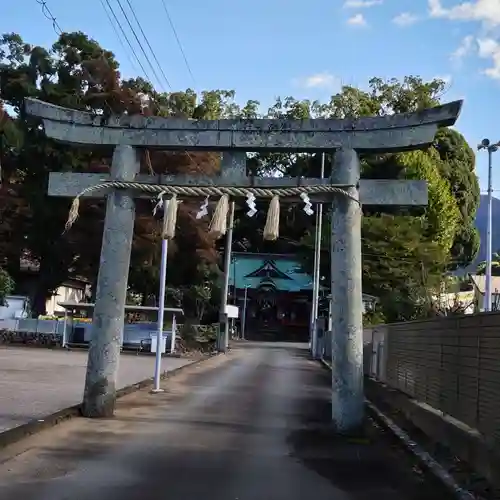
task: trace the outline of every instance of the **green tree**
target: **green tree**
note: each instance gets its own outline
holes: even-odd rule
[[[14,287],[14,282],[7,272],[0,267],[0,306],[4,305],[5,297],[11,293]]]
[[[500,276],[500,251],[497,251],[492,254],[492,263],[491,261],[492,269],[492,275],[495,276]],[[481,261],[477,266],[476,270],[476,274],[481,275],[485,275],[486,273],[486,261]]]
[[[440,175],[439,169],[441,161],[436,151],[432,149],[427,152],[417,151],[396,155],[396,161],[402,166],[405,178],[427,180],[428,186],[429,198],[425,221],[427,227],[425,232],[428,238],[434,241],[442,247],[445,252],[449,252],[453,245],[459,224],[461,220],[461,215],[457,205],[457,201],[452,191],[448,180]]]
[[[36,314],[44,313],[46,298],[72,273],[78,273],[91,264],[81,248],[93,248],[90,238],[93,233],[92,228],[100,225],[92,220],[87,233],[76,231],[63,237],[63,229],[68,207],[68,200],[47,197],[45,193],[48,171],[89,170],[89,165],[98,158],[91,152],[73,148],[48,140],[40,129],[38,121],[27,117],[23,112],[22,105],[25,97],[34,97],[58,104],[84,109],[91,105],[97,105],[95,79],[98,70],[85,59],[89,54],[106,56],[111,67],[117,67],[111,54],[103,52],[96,43],[80,33],[71,35],[63,34],[50,51],[24,43],[20,36],[14,34],[4,35],[0,40],[0,78],[2,83],[0,97],[3,102],[13,107],[17,114],[12,121],[17,129],[18,143],[13,151],[8,152],[8,158],[12,163],[4,193],[9,193],[5,202],[11,208],[7,211],[8,219],[2,220],[1,233],[12,236],[9,249],[3,256],[9,272],[17,282],[20,273],[19,260],[22,254],[39,263],[37,286],[32,302]]]
[[[411,320],[427,316],[430,312],[430,299],[433,291],[439,287],[449,256],[441,244],[423,236],[422,219],[417,217],[386,215],[376,217],[366,217],[363,221],[363,283],[364,291],[379,298],[381,308],[387,321]]]
[[[240,110],[232,101],[233,91],[213,91],[204,93],[201,100],[190,90],[169,94],[158,94],[149,83],[139,78],[121,82],[118,70],[119,65],[112,54],[82,33],[63,33],[50,50],[26,44],[19,35],[9,34],[0,38],[0,102],[13,107],[15,114],[2,120],[2,164],[6,173],[0,193],[2,197],[0,241],[9,243],[0,247],[0,259],[14,278],[19,277],[19,257],[24,255],[38,262],[40,268],[35,295],[32,299],[35,314],[44,313],[46,299],[69,275],[82,275],[95,282],[102,236],[103,204],[102,200],[84,201],[78,221],[72,229],[63,235],[70,200],[47,197],[46,192],[48,173],[54,171],[105,172],[109,169],[112,151],[91,151],[53,142],[45,137],[37,121],[25,115],[22,108],[25,97],[33,97],[71,108],[92,110],[105,116],[110,113],[136,113],[207,118],[231,116]],[[197,263],[218,261],[215,242],[206,235],[207,221],[196,221],[188,204],[180,206],[178,238],[171,246],[173,260],[169,277],[174,282],[197,282]],[[151,218],[151,203],[139,201],[132,258],[131,289],[144,295],[154,294],[158,284],[157,272],[151,264],[159,262],[160,243],[158,225]],[[156,173],[215,173],[219,167],[219,156],[214,154],[178,154],[158,152],[143,156],[143,170],[154,169]],[[246,106],[246,112],[251,114],[252,102]],[[2,104],[2,117],[6,113]]]
[[[362,158],[362,178],[407,178],[426,179],[429,184],[429,205],[425,210],[384,207],[364,207],[363,238],[363,251],[369,253],[376,262],[389,262],[391,265],[365,266],[363,277],[365,291],[381,297],[381,305],[388,320],[412,318],[417,314],[426,314],[422,294],[422,279],[419,275],[423,261],[426,286],[434,286],[447,268],[468,265],[477,253],[477,232],[472,225],[478,201],[478,184],[474,169],[474,155],[459,132],[445,128],[440,130],[432,147],[425,151],[397,154],[367,155]],[[367,91],[345,87],[325,105],[310,106],[312,115],[340,118],[374,115],[382,116],[393,113],[411,112],[437,105],[445,88],[444,82],[437,80],[427,82],[415,77],[407,77],[403,81],[371,79]],[[406,238],[421,243],[419,249],[403,259],[389,244],[381,253],[377,241],[391,241],[398,236],[402,244]],[[311,222],[299,247],[307,269],[312,270],[314,238]],[[329,227],[325,227],[321,275],[329,276]],[[318,175],[317,160],[311,159],[303,164],[302,175]],[[398,294],[395,298],[381,287],[384,281],[390,284],[394,293]],[[387,216],[395,217],[387,228],[388,220],[381,217],[382,208]],[[436,259],[433,265],[424,259],[427,252]],[[293,172],[294,164],[286,168]]]
[[[441,174],[449,183],[460,212],[460,218],[451,252],[454,268],[467,266],[475,259],[479,251],[480,241],[479,234],[475,226],[475,218],[480,196],[478,179],[475,170],[475,155],[463,136],[456,130],[448,128],[443,128],[438,131],[434,144],[434,148],[438,153],[442,161],[439,164]]]

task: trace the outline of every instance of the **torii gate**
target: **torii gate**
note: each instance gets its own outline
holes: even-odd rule
[[[427,185],[425,181],[387,180],[360,180],[359,153],[399,152],[425,148],[433,142],[438,126],[453,126],[461,110],[462,100],[418,112],[356,119],[257,120],[202,120],[136,116],[112,116],[103,123],[102,117],[90,113],[72,110],[27,98],[26,113],[42,118],[46,135],[60,142],[115,147],[110,175],[71,173],[51,173],[48,193],[52,196],[75,197],[87,188],[99,186],[89,196],[108,196],[96,298],[83,405],[84,416],[107,417],[114,413],[116,394],[115,387],[135,213],[134,196],[169,189],[182,195],[205,197],[209,188],[237,197],[253,191],[257,196],[272,197],[277,193],[297,199],[299,193],[307,193],[313,203],[333,203],[331,223],[332,239],[331,257],[332,331],[332,419],[338,431],[346,431],[360,425],[364,416],[361,242],[361,205],[427,205]],[[331,179],[251,178],[246,176],[246,151],[335,152]],[[220,175],[213,177],[203,176],[139,175],[139,164],[136,148],[172,150],[223,151]]]

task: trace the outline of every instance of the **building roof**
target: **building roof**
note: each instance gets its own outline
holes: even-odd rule
[[[294,292],[306,290],[312,290],[313,281],[311,276],[303,270],[299,260],[295,257],[290,255],[247,253],[233,253],[229,277],[229,284],[241,290],[246,287],[254,289],[263,288]]]
[[[485,293],[485,289],[486,277],[483,275],[469,275],[474,285],[482,295]],[[491,283],[492,293],[500,293],[500,276],[492,276]]]

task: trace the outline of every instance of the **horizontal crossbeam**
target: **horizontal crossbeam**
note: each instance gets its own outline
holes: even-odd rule
[[[325,179],[304,178],[300,179],[290,178],[250,178],[245,176],[229,178],[224,178],[209,176],[176,176],[160,175],[156,176],[144,175],[138,175],[134,182],[150,185],[177,186],[222,187],[257,188],[267,189],[290,188],[300,186],[329,185],[329,180]],[[427,205],[428,197],[426,181],[404,180],[369,180],[361,179],[359,186],[360,202],[365,205],[395,205],[406,206]],[[76,197],[87,188],[111,181],[109,174],[57,173],[50,173],[48,193],[50,196],[67,197]],[[312,202],[330,202],[335,193],[314,193],[309,196]],[[85,193],[82,197],[103,197],[106,193],[106,189]],[[136,196],[150,198],[151,194],[138,191]],[[336,186],[340,188],[349,186]]]
[[[188,150],[223,151],[232,150],[255,151],[318,151],[333,150],[344,147],[364,152],[393,152],[422,148],[432,143],[438,127],[454,124],[461,110],[462,100],[413,113],[406,113],[380,117],[366,117],[355,119],[319,119],[297,120],[278,119],[234,120],[196,120],[156,117],[145,117],[141,115],[101,117],[90,113],[63,108],[33,99],[26,99],[25,109],[28,114],[42,118],[47,136],[60,141],[79,144],[100,145],[125,145],[173,150]]]

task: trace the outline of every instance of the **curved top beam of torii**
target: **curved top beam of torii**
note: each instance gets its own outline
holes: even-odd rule
[[[25,99],[25,109],[27,114],[42,118],[47,136],[56,140],[79,144],[102,145],[125,145],[173,150],[209,150],[216,151],[239,150],[255,152],[262,150],[271,151],[306,151],[333,150],[344,147],[364,152],[394,152],[424,148],[432,143],[438,127],[454,125],[464,101],[458,101],[412,113],[404,113],[381,117],[364,117],[357,119],[312,119],[300,120],[278,119],[249,119],[194,120],[186,119],[121,115],[107,118],[87,112],[68,109],[33,99]]]

